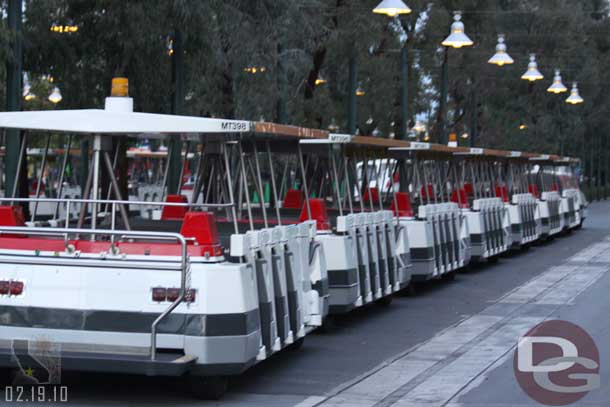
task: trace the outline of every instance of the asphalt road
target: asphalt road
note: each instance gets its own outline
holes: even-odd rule
[[[501,259],[499,263],[478,266],[458,275],[454,281],[439,281],[424,285],[415,297],[396,297],[390,307],[370,306],[339,319],[332,333],[308,335],[302,350],[282,353],[255,367],[232,382],[229,393],[221,403],[209,403],[194,401],[178,379],[152,378],[118,375],[65,373],[62,381],[69,387],[70,405],[164,405],[181,406],[192,405],[303,406],[324,405],[367,406],[414,405],[409,394],[437,388],[434,383],[435,378],[449,381],[464,377],[464,373],[451,372],[451,361],[477,347],[477,341],[485,342],[488,333],[495,341],[497,335],[515,340],[513,330],[522,329],[540,315],[530,309],[520,310],[519,319],[507,319],[515,309],[514,304],[503,300],[507,294],[542,276],[554,267],[573,264],[569,257],[601,243],[610,232],[610,203],[593,203],[584,229]],[[497,359],[446,399],[439,401],[419,398],[421,405],[464,405],[469,407],[488,406],[528,405],[529,400],[518,387],[512,374],[512,360]],[[602,355],[602,383],[605,369],[610,363],[609,351],[604,342],[610,332],[610,322],[607,317],[610,312],[610,275],[600,272],[599,277],[570,304],[540,304],[545,316],[559,317],[578,323],[596,339]],[[421,354],[426,355],[425,346],[438,346],[447,356],[430,364],[417,356],[419,347],[423,346]],[[610,395],[606,386],[601,390],[586,397],[589,402],[610,401]],[[392,370],[401,361],[409,362],[408,368]],[[467,342],[461,343],[471,332],[479,333]]]

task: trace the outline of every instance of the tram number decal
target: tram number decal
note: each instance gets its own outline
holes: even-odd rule
[[[352,136],[348,135],[340,134],[330,134],[329,137],[329,141],[333,143],[350,143],[352,139]]]
[[[522,153],[517,151],[511,151],[510,153],[510,157],[521,157]]]
[[[419,142],[411,142],[410,144],[410,148],[416,150],[428,150],[430,149],[430,145],[429,143]]]
[[[221,127],[223,131],[236,132],[245,132],[249,130],[247,122],[239,121],[233,121],[229,122],[223,122],[221,123]]]
[[[484,153],[484,149],[480,148],[471,148],[470,151],[471,154],[476,155],[482,155]]]

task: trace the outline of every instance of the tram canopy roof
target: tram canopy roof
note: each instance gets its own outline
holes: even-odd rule
[[[0,128],[61,132],[69,133],[142,135],[149,137],[166,134],[185,134],[246,133],[252,130],[251,122],[247,121],[230,120],[161,114],[133,112],[124,102],[115,100],[110,103],[108,99],[121,99],[119,98],[107,98],[106,109],[59,110],[14,112],[0,112]],[[126,102],[130,102],[129,98],[124,98]]]

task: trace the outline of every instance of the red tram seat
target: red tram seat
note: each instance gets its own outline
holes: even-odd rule
[[[25,223],[22,206],[10,206],[6,205],[4,206],[0,206],[0,226],[15,227],[24,227]],[[22,237],[26,237],[25,235],[9,234],[4,234],[1,236],[15,238]]]
[[[162,210],[161,220],[182,220],[187,212],[188,208],[180,206],[164,206]],[[188,203],[187,197],[183,195],[168,195],[165,202],[170,203]]]
[[[528,191],[536,198],[540,198],[540,194],[538,188],[538,186],[534,184],[530,184],[528,187]]]
[[[466,192],[468,196],[473,196],[474,194],[474,189],[472,184],[470,183],[464,183],[463,187]]]
[[[502,185],[504,186],[496,186],[495,190],[496,194],[496,197],[501,198],[503,202],[509,202],[510,199],[509,198],[508,190],[506,185]]]
[[[311,220],[315,220],[317,225],[317,230],[329,230],[331,229],[327,210],[326,206],[326,202],[322,199],[317,198],[309,199],[309,204],[311,212]],[[307,205],[304,205],[300,213],[299,222],[303,222],[309,220],[307,208]]]
[[[298,209],[302,208],[304,201],[304,192],[300,190],[289,189],[286,194],[283,203],[283,208],[292,209]]]
[[[465,189],[458,189],[453,191],[451,197],[451,201],[458,204],[460,208],[465,209],[469,208],[469,203],[466,191]]]
[[[434,188],[432,184],[427,184],[429,185],[423,186],[421,188],[421,199],[428,199],[430,200],[434,199],[435,194],[434,193]]]
[[[395,198],[392,202],[390,208],[396,216],[403,217],[413,217],[414,215],[413,210],[411,204],[410,196],[408,192],[398,192],[395,194]]]
[[[559,191],[559,185],[557,183],[553,183],[551,186],[551,191]]]
[[[364,202],[365,202],[369,203],[372,198],[373,203],[379,203],[379,191],[377,187],[373,187],[371,188],[367,188],[364,193],[363,198]]]
[[[187,238],[194,238],[199,246],[203,248],[203,254],[213,257],[221,256],[223,252],[220,242],[215,218],[213,214],[208,212],[187,212],[184,217],[184,221],[181,228],[180,233]]]

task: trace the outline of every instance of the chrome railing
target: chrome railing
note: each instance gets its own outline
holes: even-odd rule
[[[185,300],[187,285],[187,279],[189,264],[187,246],[187,239],[179,233],[156,232],[117,230],[97,230],[96,234],[110,236],[113,242],[116,235],[122,238],[146,240],[167,240],[176,241],[181,244],[180,279],[180,295],[170,306],[153,321],[151,328],[151,342],[150,346],[151,360],[156,360],[156,347],[157,325]],[[62,236],[68,243],[71,234],[77,236],[91,233],[90,229],[66,228],[13,227],[0,226],[0,235],[7,234],[49,236]]]

